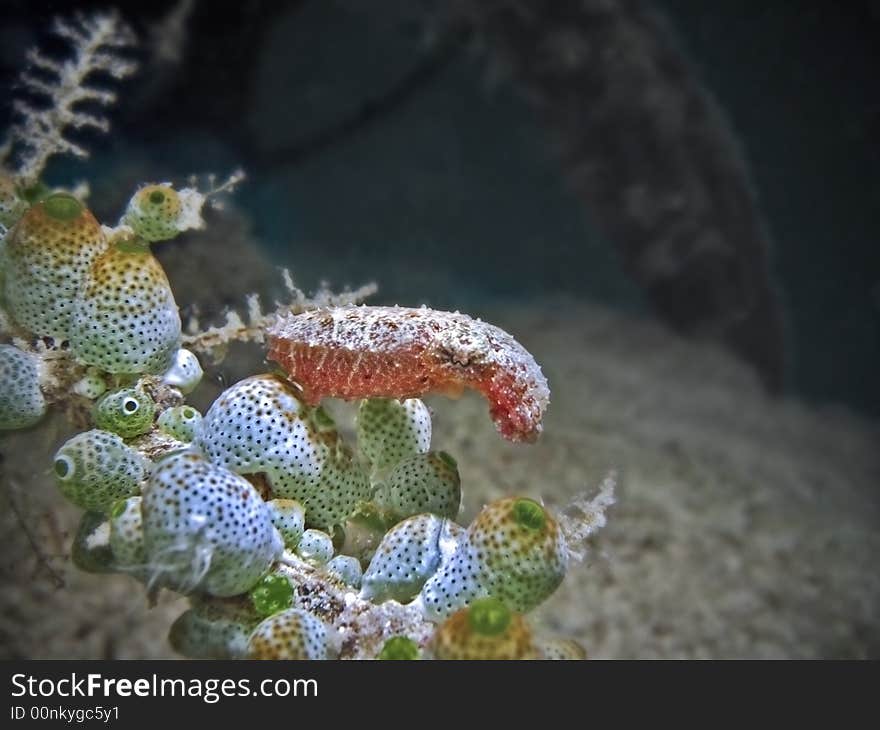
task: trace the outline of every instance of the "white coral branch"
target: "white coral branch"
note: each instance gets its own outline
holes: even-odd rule
[[[618,480],[617,473],[612,471],[601,482],[598,493],[591,498],[586,494],[577,495],[558,515],[558,520],[564,536],[569,555],[574,559],[579,561],[584,559],[586,552],[584,544],[587,539],[607,523],[607,511],[616,501],[615,492]]]
[[[296,286],[288,269],[281,269],[285,287],[291,298],[286,303],[275,302],[275,311],[264,313],[258,295],[252,294],[246,298],[247,322],[235,311],[228,312],[224,324],[200,331],[197,320],[190,323],[190,334],[183,336],[183,344],[188,348],[211,357],[217,362],[224,356],[226,348],[230,342],[264,342],[267,328],[271,326],[279,316],[290,313],[295,314],[316,308],[360,303],[377,291],[376,283],[371,283],[352,290],[346,289],[339,293],[333,293],[325,282],[311,298]]]
[[[72,49],[72,57],[59,62],[33,48],[26,56],[30,67],[19,76],[20,85],[42,101],[39,106],[19,99],[13,102],[15,120],[0,151],[0,161],[14,171],[22,184],[29,185],[37,181],[51,156],[67,154],[79,157],[89,156],[87,150],[65,136],[71,130],[90,128],[105,132],[109,129],[109,121],[97,111],[81,109],[81,105],[88,104],[106,107],[114,103],[117,97],[112,91],[95,86],[92,76],[97,73],[107,74],[121,80],[134,72],[136,65],[118,52],[135,44],[134,32],[113,12],[86,17],[79,14],[71,20],[56,19],[53,26],[54,34],[68,41]]]

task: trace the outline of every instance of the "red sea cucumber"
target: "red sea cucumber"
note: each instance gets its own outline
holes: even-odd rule
[[[531,354],[503,329],[463,314],[420,308],[350,306],[320,309],[282,317],[268,332],[268,357],[281,364],[302,390],[306,402],[315,405],[324,397],[351,399],[378,397],[405,399],[431,393],[457,394],[467,387],[480,391],[490,402],[490,414],[502,436],[511,441],[535,441],[542,429],[541,422],[550,394],[546,379]]]

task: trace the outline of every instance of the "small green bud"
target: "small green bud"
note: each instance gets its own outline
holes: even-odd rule
[[[515,521],[520,525],[528,529],[536,531],[540,530],[544,527],[546,520],[546,514],[542,506],[533,500],[526,498],[521,498],[514,503],[513,508],[513,513]]]
[[[395,636],[387,640],[382,649],[376,658],[379,660],[418,660],[420,657],[420,652],[417,644],[411,638],[404,636]]]
[[[294,595],[293,588],[288,578],[279,574],[271,574],[262,578],[250,592],[251,600],[257,613],[264,617],[267,617],[291,607],[293,603]]]
[[[476,634],[487,636],[495,636],[504,633],[511,622],[511,612],[500,600],[491,597],[477,600],[471,604],[468,615],[471,628]]]
[[[79,217],[83,211],[83,207],[81,203],[71,195],[64,193],[55,193],[47,197],[43,203],[46,214],[50,217],[60,221],[70,221]]]

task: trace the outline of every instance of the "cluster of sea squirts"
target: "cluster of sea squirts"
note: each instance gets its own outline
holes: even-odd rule
[[[461,481],[457,463],[448,453],[432,450],[431,412],[420,399],[369,398],[358,403],[355,449],[345,442],[331,416],[319,405],[307,405],[296,383],[274,373],[253,376],[229,387],[203,415],[184,401],[203,375],[196,355],[182,348],[180,317],[167,277],[149,248],[188,227],[185,196],[168,185],[150,185],[136,192],[116,229],[103,228],[80,200],[61,192],[29,201],[5,181],[0,186],[0,222],[7,230],[0,252],[1,301],[20,342],[52,341],[82,372],[70,390],[91,403],[91,428],[66,441],[54,456],[54,475],[61,493],[85,511],[71,551],[79,568],[96,573],[124,573],[143,583],[151,597],[164,588],[190,596],[191,606],[172,626],[169,639],[176,650],[189,657],[327,659],[340,655],[340,639],[332,618],[307,608],[287,564],[299,564],[353,598],[378,605],[392,601],[412,607],[436,627],[427,640],[402,634],[386,638],[375,659],[584,658],[583,650],[572,642],[536,638],[524,616],[553,593],[565,575],[569,554],[560,524],[545,507],[529,498],[509,497],[487,505],[467,528],[456,523],[461,503]],[[0,429],[28,428],[41,420],[53,397],[38,348],[0,344]],[[176,397],[156,398],[159,387],[172,392]]]

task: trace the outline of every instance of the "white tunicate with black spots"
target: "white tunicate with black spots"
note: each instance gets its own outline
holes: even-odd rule
[[[152,580],[184,593],[200,590],[215,596],[233,596],[249,590],[271,567],[283,552],[283,539],[272,523],[270,511],[254,487],[242,477],[208,462],[194,452],[183,452],[169,457],[158,464],[144,489],[142,507],[145,546]]]
[[[463,532],[463,528],[449,520],[431,514],[423,514],[411,517],[399,523],[384,535],[362,579],[361,597],[378,603],[392,599],[402,603],[412,599],[448,556],[454,551]]]
[[[22,429],[33,425],[41,419],[46,411],[47,405],[40,387],[39,362],[36,357],[11,345],[0,345],[0,430]]]
[[[282,499],[274,499],[267,502],[273,523],[282,536],[287,547],[294,548],[298,545],[305,529],[305,510],[296,500]]]
[[[176,388],[184,394],[190,393],[198,386],[203,376],[203,370],[198,359],[195,354],[184,348],[179,348],[175,354],[171,365],[161,377],[161,383]]]
[[[312,494],[301,496],[306,508],[306,523],[329,531],[335,526],[340,525],[355,511],[358,505],[369,499],[371,492],[368,476],[347,448],[339,444],[325,466],[319,486]],[[286,486],[286,480],[283,473],[270,475],[270,479],[274,492],[280,495],[289,495],[299,498],[295,491],[289,490]]]
[[[207,412],[196,434],[194,444],[211,462],[240,474],[286,472],[288,491],[300,489],[308,494],[315,491],[320,483],[323,467],[330,457],[330,450],[309,419],[307,407],[299,400],[290,385],[272,375],[257,375],[238,382],[219,395]]]
[[[179,348],[181,325],[178,309],[169,283],[161,266],[145,245],[134,242],[122,242],[116,244],[94,261],[75,300],[70,325],[70,349],[78,361],[115,374],[158,374],[167,370]]]
[[[313,529],[309,529],[304,531],[297,546],[296,551],[302,558],[313,564],[320,565],[327,563],[333,557],[334,549],[332,539],[330,535],[319,530]]]
[[[483,580],[482,569],[479,557],[464,533],[460,538],[454,552],[438,566],[437,570],[427,580],[421,590],[418,598],[425,616],[431,621],[441,621],[456,611],[469,605],[472,601],[489,595]]]
[[[274,497],[298,500],[305,508],[307,525],[325,529],[341,524],[360,502],[370,496],[370,486],[366,475],[344,446],[329,417],[320,409],[311,409],[299,400],[297,392],[291,384],[273,375],[258,375],[246,379],[230,387],[218,397],[207,412],[193,443],[210,461],[240,474],[265,473]]]

